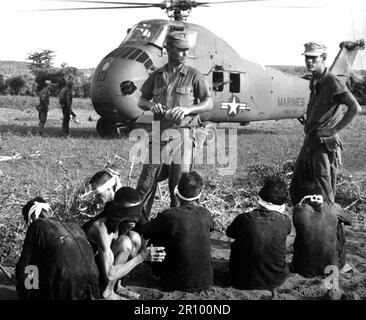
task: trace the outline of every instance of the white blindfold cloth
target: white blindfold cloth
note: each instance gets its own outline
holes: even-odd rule
[[[41,212],[44,210],[48,212],[51,210],[50,205],[51,204],[39,202],[35,201],[33,206],[30,209],[28,213],[28,227],[32,222],[32,221],[31,217],[34,212],[34,220],[38,219]]]
[[[193,201],[199,199],[201,195],[201,191],[197,196],[189,198],[185,197],[179,192],[178,185],[177,185],[174,190],[174,194],[180,198],[186,201]]]
[[[264,200],[259,196],[258,197],[258,201],[259,205],[260,205],[265,208],[271,211],[275,211],[280,213],[283,214],[284,214],[286,209],[285,204],[279,205],[274,204],[270,202],[268,202]]]
[[[323,196],[321,195],[307,195],[309,196],[304,196],[301,200],[299,204],[302,204],[305,200],[309,199],[312,202],[314,202],[320,205],[321,204],[324,202]]]
[[[85,198],[87,196],[96,195],[101,193],[108,189],[112,188],[115,186],[116,187],[116,191],[122,187],[122,184],[120,179],[118,175],[117,174],[113,174],[111,178],[104,183],[104,184],[100,186],[95,189],[91,189],[91,186],[89,186],[91,190],[87,192],[80,196],[81,198]]]

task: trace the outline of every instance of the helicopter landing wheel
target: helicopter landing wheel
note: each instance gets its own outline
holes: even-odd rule
[[[119,135],[115,126],[115,122],[112,121],[102,117],[98,120],[96,127],[97,132],[100,137],[113,137]]]

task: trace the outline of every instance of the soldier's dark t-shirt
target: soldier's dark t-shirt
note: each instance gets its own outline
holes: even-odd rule
[[[287,236],[291,231],[291,219],[285,214],[260,207],[250,212],[246,212],[238,215],[227,229],[226,235],[236,240],[231,245],[231,251],[229,264],[231,283],[233,287],[240,289],[247,289],[270,290],[281,285],[286,279],[288,272],[288,268],[285,261],[286,255],[286,240]]]
[[[308,204],[299,204],[293,208],[293,221],[296,231],[296,235],[294,245],[294,252],[292,264],[293,271],[305,277],[310,277],[321,276],[325,274],[325,268],[332,265],[337,267],[342,268],[345,263],[345,241],[342,223],[351,224],[352,217],[346,214],[338,204],[330,203],[324,203],[317,206],[312,206]]]
[[[162,278],[161,283],[165,288],[192,292],[207,289],[213,282],[213,269],[211,259],[211,248],[210,233],[213,229],[213,221],[210,213],[206,208],[192,204],[168,209],[158,214],[156,218],[145,224],[142,228],[142,233],[145,239],[149,239],[154,246],[165,246],[166,256],[164,261],[160,263],[151,263],[154,273]]]
[[[39,95],[39,99],[41,108],[48,110],[49,103],[50,99],[50,91],[48,87],[44,87],[41,91]]]
[[[17,292],[20,299],[40,299],[63,300],[88,299],[95,299],[100,298],[99,282],[98,278],[99,274],[94,258],[93,252],[84,232],[76,223],[65,222],[52,218],[46,219],[39,219],[33,222],[28,228],[20,259],[16,266]],[[39,289],[29,290],[25,289],[25,280],[27,276],[24,269],[30,265],[36,265],[39,271]]]
[[[68,109],[71,109],[72,101],[73,100],[72,95],[72,89],[65,87],[60,91],[59,98],[59,102],[60,104]]]

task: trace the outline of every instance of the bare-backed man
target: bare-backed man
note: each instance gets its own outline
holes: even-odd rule
[[[118,282],[116,293],[114,290],[117,280],[122,278],[143,261],[160,262],[164,260],[165,254],[163,247],[149,247],[142,250],[138,253],[141,246],[141,239],[138,233],[131,230],[139,220],[141,211],[141,199],[136,190],[130,187],[122,187],[116,193],[113,201],[106,204],[104,211],[97,216],[93,218],[83,226],[89,241],[92,245],[97,253],[97,262],[99,270],[102,296],[106,299],[118,300],[123,298],[117,292],[131,296]]]

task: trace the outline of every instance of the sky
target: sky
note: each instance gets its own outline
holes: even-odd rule
[[[200,24],[223,39],[245,59],[268,65],[304,65],[304,60],[302,55],[304,42],[313,41],[323,42],[328,48],[328,61],[332,62],[338,51],[340,41],[366,38],[366,2],[362,0],[270,0],[244,3],[218,4],[208,7],[194,8],[187,22]],[[142,20],[151,19],[167,19],[165,12],[158,8],[138,9],[36,12],[31,10],[56,8],[98,6],[100,5],[76,3],[62,1],[28,0],[0,0],[0,60],[25,61],[28,53],[46,49],[55,51],[54,63],[57,68],[63,63],[79,68],[95,68],[104,56],[120,45],[126,34],[126,30]],[[366,52],[362,51],[355,62],[354,69],[366,69]],[[159,4],[160,0],[151,0]],[[288,8],[293,5],[298,8]],[[303,8],[308,5],[312,8]]]

